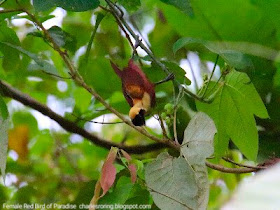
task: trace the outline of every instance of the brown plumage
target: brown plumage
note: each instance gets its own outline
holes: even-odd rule
[[[145,125],[145,120],[144,116],[149,109],[155,105],[155,84],[151,83],[142,70],[134,63],[132,59],[130,59],[127,67],[121,70],[112,62],[111,63],[112,68],[113,68],[117,75],[121,78],[123,95],[124,95],[128,103],[131,107],[129,115],[134,125],[139,126]]]

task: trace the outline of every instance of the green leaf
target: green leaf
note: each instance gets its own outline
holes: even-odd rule
[[[131,181],[130,177],[123,176],[118,179],[116,186],[111,193],[109,193],[100,199],[98,203],[101,204],[114,204],[118,203],[119,204],[123,204],[128,200],[130,193],[132,190],[134,185]]]
[[[49,153],[54,147],[53,137],[51,135],[49,131],[50,130],[42,130],[41,132],[40,130],[40,135],[36,136],[36,140],[29,149],[29,155],[36,157],[37,156],[38,158],[43,156],[44,155]],[[34,127],[32,127],[34,129],[35,125]],[[28,126],[31,127],[30,125]],[[18,123],[20,123],[19,121]]]
[[[120,3],[125,8],[129,11],[134,11],[138,9],[141,5],[141,1],[139,0],[119,0],[118,3]]]
[[[196,102],[198,110],[205,112],[213,119],[216,125],[218,132],[215,138],[215,152],[218,157],[221,157],[226,151],[230,138],[246,157],[255,161],[258,150],[258,134],[254,115],[255,115],[261,118],[267,118],[269,117],[266,109],[261,99],[250,80],[246,74],[232,70],[226,77],[224,82],[221,82],[217,85],[211,82],[205,96],[210,97],[215,91],[216,93],[214,100],[211,104],[207,104],[199,102]]]
[[[90,10],[97,8],[99,5],[99,0],[82,0],[84,1],[78,0],[50,0],[46,1],[42,0],[33,0],[33,5],[36,11],[45,11],[50,9],[53,7],[61,7],[66,10],[71,11],[78,12]]]
[[[164,63],[167,68],[168,66],[168,68],[175,76],[176,80],[178,80],[180,84],[184,84],[189,85],[191,84],[191,81],[186,77],[186,73],[185,70],[180,67],[180,66],[173,62],[167,61],[162,61],[162,63]]]
[[[142,186],[139,184],[135,183],[132,190],[131,189],[130,198],[124,203],[127,205],[132,205],[139,204],[137,205],[145,204],[149,204],[151,202],[150,195],[149,191],[143,186]]]
[[[4,120],[1,116],[0,118],[0,153],[0,164],[1,174],[4,180],[5,180],[6,161],[7,159],[8,141],[8,135],[9,121],[8,119]]]
[[[42,23],[55,17],[54,15],[47,15],[45,16],[41,16],[37,17],[40,22]],[[33,21],[33,20],[30,16],[26,15],[18,16],[18,15],[12,18],[15,19],[27,19],[31,21]],[[27,34],[38,33],[40,32],[38,32],[32,32],[30,33]]]
[[[6,104],[1,95],[0,96],[0,117],[4,118],[2,119],[5,120],[7,119],[9,115],[8,110]]]
[[[5,21],[0,23],[0,50],[3,54],[4,56],[2,65],[4,70],[5,69],[7,71],[16,69],[18,67],[19,63],[20,60],[18,51],[3,44],[3,42],[6,42],[15,45],[15,46],[20,45],[20,42],[14,30],[10,29],[12,28],[7,27],[7,26]]]
[[[31,58],[32,59],[37,63],[35,64],[30,64],[29,66],[29,70],[38,70],[38,69],[46,72],[49,73],[57,75],[58,73],[58,72],[54,66],[48,62],[42,59],[38,56],[37,55],[26,50],[19,46],[14,45],[9,43],[3,42],[0,41],[0,44],[2,44],[14,49]]]
[[[90,180],[92,181],[84,182],[80,183],[79,186],[80,188],[77,195],[75,199],[72,203],[79,205],[82,204],[89,204],[93,196],[94,192],[94,186],[96,185],[96,181],[94,180]]]
[[[97,16],[95,24],[94,29],[91,36],[87,46],[87,50],[86,51],[85,56],[82,62],[83,62],[83,65],[87,65],[89,56],[90,54],[90,52],[94,38],[96,34],[98,28],[101,22],[105,16],[106,15],[101,14],[103,13],[98,13]]]
[[[195,176],[191,167],[186,161],[183,157],[176,158],[172,157],[166,152],[159,154],[156,160],[148,164],[145,169],[145,178],[148,189],[151,193],[154,201],[157,206],[161,209],[166,210],[174,209],[179,210],[184,209],[197,209],[197,195],[198,189],[196,183]]]
[[[88,84],[93,86],[95,90],[99,93],[105,98],[111,96],[113,92],[117,90],[121,90],[121,85],[120,80],[117,76],[113,71],[108,60],[105,58],[98,57],[96,58],[89,57],[89,59],[87,65],[83,65],[83,61],[79,66],[79,71],[85,80]],[[104,81],[106,81],[105,85]],[[111,85],[106,85],[109,84]]]
[[[77,107],[82,113],[86,111],[87,111],[88,108],[90,104],[92,96],[84,89],[82,88],[77,88],[73,91],[73,95],[75,100],[75,107]]]
[[[197,185],[198,185],[198,209],[206,209],[208,204],[209,196],[209,187],[207,169],[205,165],[206,158],[212,155],[214,151],[213,140],[214,140],[214,136],[217,131],[214,123],[212,119],[205,114],[206,113],[199,112],[192,118],[185,131],[184,138],[181,148],[181,152],[187,161],[192,167],[195,173]]]
[[[253,66],[252,62],[249,57],[242,53],[234,50],[230,50],[226,44],[221,43],[217,42],[213,42],[195,38],[188,37],[184,37],[176,41],[173,46],[173,52],[174,54],[179,50],[184,47],[193,46],[197,49],[204,47],[210,51],[214,53],[218,54],[231,66],[236,68],[237,69],[243,69],[252,68]]]
[[[30,133],[30,137],[34,137],[37,134],[38,130],[38,124],[36,119],[31,113],[24,111],[21,111],[13,113],[12,118],[13,125],[16,127],[16,126],[23,125],[28,125]]]
[[[60,27],[56,26],[52,26],[48,31],[49,32],[51,36],[59,47],[62,47],[70,51],[74,51],[76,50],[76,46],[77,42],[76,38],[71,35],[68,33],[62,30]]]
[[[172,5],[173,6],[180,10],[184,13],[190,16],[193,16],[194,15],[190,0],[160,0],[166,4]]]
[[[1,22],[7,18],[10,18],[17,15],[17,14],[21,13],[21,11],[17,11],[15,12],[5,13],[0,15],[0,22]]]

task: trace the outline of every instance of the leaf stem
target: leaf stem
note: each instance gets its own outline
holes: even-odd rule
[[[216,58],[216,60],[213,68],[209,79],[207,83],[207,85],[204,92],[202,96],[203,99],[206,93],[210,83],[214,74],[217,64],[219,57],[219,53]]]

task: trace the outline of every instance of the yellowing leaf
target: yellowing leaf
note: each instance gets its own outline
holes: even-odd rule
[[[9,134],[8,147],[13,150],[19,155],[19,159],[22,160],[26,160],[28,153],[28,149],[29,131],[29,127],[26,125],[20,125],[15,128],[9,131]]]

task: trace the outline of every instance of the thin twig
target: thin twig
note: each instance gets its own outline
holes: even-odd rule
[[[221,165],[214,164],[207,161],[206,162],[206,166],[215,170],[216,170],[226,173],[232,173],[236,174],[247,173],[255,172],[259,170],[251,168],[231,168],[225,167]]]
[[[219,57],[219,53],[216,58],[216,60],[213,68],[209,79],[206,86],[205,90],[202,96],[203,99],[206,93],[210,83],[214,74],[217,64]]]
[[[108,124],[106,125],[115,124],[120,124],[125,122],[120,121],[122,122],[99,122],[91,120],[88,120],[80,117],[72,113],[72,115],[78,119],[79,120],[80,120],[93,123],[100,124],[106,124],[104,125]]]
[[[116,13],[111,10],[107,10],[111,12],[110,13],[114,16],[117,23],[120,28],[124,33],[126,38],[131,46],[133,50],[133,57],[135,54],[139,57],[138,53],[136,49],[138,46],[139,41],[137,39],[135,42],[135,46],[133,43],[130,37],[130,36],[126,30],[116,14]],[[142,67],[143,65],[143,64],[141,60],[139,58],[139,62]],[[121,11],[120,7],[119,9],[118,7],[119,11]]]
[[[162,131],[164,137],[167,138],[168,138],[167,132],[164,124],[163,121],[162,117],[161,117],[159,113],[158,116],[157,120],[159,121]]]
[[[226,157],[223,157],[223,161],[224,159],[225,161],[241,167],[249,168],[258,170],[265,169],[268,167],[258,166],[251,166],[235,162],[232,160]]]
[[[189,59],[187,57],[187,61],[190,67],[191,72],[194,79],[195,91],[196,93],[198,90],[198,85],[195,75],[194,70],[191,63]]]
[[[52,72],[47,72],[43,70],[42,71],[42,72],[48,75],[50,75],[56,77],[60,79],[66,80],[67,79],[72,79],[72,77],[64,77],[56,74],[50,73]]]
[[[109,6],[111,10],[115,15],[115,16],[118,20],[118,21],[122,23],[123,25],[135,40],[139,39],[139,36],[136,34],[134,32],[130,26],[128,24],[118,12],[120,11],[120,8],[116,9],[115,5],[109,0],[105,0]],[[156,58],[150,50],[141,42],[139,42],[139,46],[154,60],[157,65],[158,65],[163,69],[166,74],[170,74],[170,72],[166,67],[166,66],[156,59]]]
[[[149,48],[150,48],[150,46],[148,40],[145,39],[141,31],[137,25],[136,20],[135,22],[134,16],[129,15],[131,16],[129,16],[130,21],[133,26],[137,31],[140,35],[142,39],[143,41],[144,39],[144,41]]]

